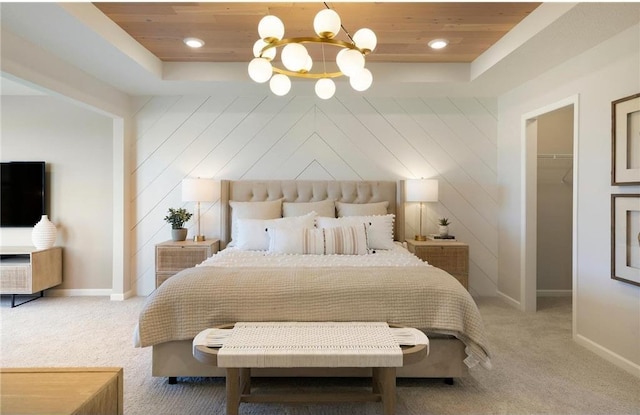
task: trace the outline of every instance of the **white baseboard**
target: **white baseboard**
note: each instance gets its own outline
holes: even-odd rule
[[[127,299],[135,296],[134,292],[131,289],[123,294],[111,294],[110,297],[111,301],[123,301]]]
[[[507,295],[498,290],[496,292],[499,298],[500,297],[501,298],[510,305],[514,307],[514,308],[521,309],[521,305],[520,301],[518,301]]]
[[[573,291],[571,290],[537,290],[537,297],[571,297]]]
[[[46,296],[58,297],[67,296],[110,296],[112,289],[50,289],[45,292]]]
[[[574,340],[580,345],[584,347],[629,373],[635,377],[640,378],[640,365],[636,364],[625,358],[584,337],[580,335],[575,335]]]

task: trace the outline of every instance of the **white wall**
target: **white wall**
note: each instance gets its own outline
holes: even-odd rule
[[[214,177],[221,179],[277,179],[398,180],[406,178],[433,177],[440,180],[440,201],[428,205],[429,216],[425,226],[426,233],[435,233],[437,217],[445,216],[451,219],[450,233],[470,245],[470,291],[479,295],[495,295],[497,280],[497,254],[496,111],[494,99],[466,98],[382,98],[347,95],[323,101],[315,97],[293,96],[283,98],[272,96],[247,97],[227,96],[203,96],[154,97],[137,100],[135,122],[137,129],[132,181],[132,190],[136,212],[134,225],[135,255],[133,259],[137,290],[143,296],[154,289],[154,244],[170,238],[169,226],[162,220],[169,207],[194,207],[180,201],[180,181],[187,176]],[[218,236],[218,204],[203,204],[203,233],[208,237]],[[406,214],[417,228],[418,218],[415,210]],[[417,229],[407,229],[407,235],[413,235]]]
[[[498,158],[498,184],[501,190],[499,245],[499,290],[516,302],[520,301],[520,276],[521,170],[522,136],[520,136],[522,115],[579,93],[579,125],[578,164],[577,247],[577,280],[574,286],[575,336],[577,341],[630,371],[640,375],[640,287],[610,279],[610,193],[639,193],[639,186],[614,187],[610,185],[611,130],[611,101],[640,91],[640,26],[636,25],[546,73],[499,97]]]
[[[113,169],[112,144],[112,119],[59,99],[47,96],[2,96],[0,113],[2,117],[0,151],[2,161],[41,160],[46,161],[49,218],[59,227],[56,245],[63,247],[63,284],[55,288],[90,294],[102,293],[106,295],[110,294],[112,285],[112,173]],[[31,245],[31,228],[4,228],[0,231],[1,245]]]

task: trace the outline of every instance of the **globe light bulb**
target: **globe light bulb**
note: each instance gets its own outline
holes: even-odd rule
[[[357,30],[353,37],[354,42],[357,47],[366,53],[368,53],[374,50],[377,44],[377,38],[374,32],[367,28],[364,28]]]
[[[269,80],[271,77],[273,69],[271,63],[267,59],[261,58],[255,58],[248,64],[248,73],[252,80],[259,83],[263,83]]]
[[[290,78],[283,74],[276,74],[272,76],[270,82],[269,81],[271,91],[276,95],[280,96],[284,96],[290,91],[291,87],[291,83]]]
[[[344,75],[350,76],[364,68],[365,62],[364,56],[358,50],[352,49],[344,49],[337,54],[336,58],[336,62],[339,68]]]
[[[275,40],[280,40],[283,38],[285,29],[284,30],[284,25],[281,20],[277,17],[272,15],[267,15],[262,18],[259,23],[258,28],[259,37],[269,43]]]
[[[367,90],[371,86],[373,79],[371,72],[368,69],[364,68],[358,72],[352,75],[349,80],[350,84],[354,90],[361,92]]]
[[[314,29],[317,35],[322,38],[326,38],[331,39],[339,32],[341,27],[341,23],[339,15],[333,10],[329,9],[324,9],[317,13],[314,19]]]
[[[261,57],[271,61],[275,58],[276,54],[276,48],[274,47],[268,49],[263,52],[262,51],[263,48],[268,45],[264,40],[260,39],[254,43],[253,50],[254,57],[258,58]],[[261,55],[262,52],[262,57]]]
[[[301,44],[296,43],[286,44],[281,53],[281,58],[284,66],[291,71],[295,72],[299,71],[304,68],[307,61],[308,53],[305,47]]]
[[[315,87],[315,91],[317,96],[322,99],[330,99],[335,93],[336,88],[334,83],[332,79],[328,78],[321,78],[316,82]]]

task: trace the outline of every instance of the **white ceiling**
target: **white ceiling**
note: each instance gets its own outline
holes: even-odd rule
[[[615,35],[640,21],[640,3],[544,3],[490,49],[470,64],[422,64],[372,63],[367,65],[374,75],[374,84],[367,94],[411,94],[422,93],[448,95],[498,95]],[[145,49],[90,3],[0,3],[2,30],[11,32],[123,92],[132,95],[203,94],[228,90],[238,94],[264,94],[269,86],[249,81],[244,63],[163,63]],[[3,80],[0,86],[3,94],[16,92],[15,86]]]

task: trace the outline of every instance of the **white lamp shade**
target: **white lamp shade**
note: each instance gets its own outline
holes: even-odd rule
[[[330,99],[335,93],[336,88],[335,84],[333,80],[329,78],[321,78],[316,82],[315,87],[315,91],[318,97],[322,99]]]
[[[341,21],[339,16],[334,10],[328,9],[324,9],[317,13],[314,19],[314,30],[320,37],[325,38],[332,38],[340,31],[341,25]]]
[[[189,201],[196,202],[214,202],[218,197],[219,190],[218,189],[219,186],[217,181],[213,179],[191,178],[182,179],[182,201],[189,202]]]
[[[286,95],[290,91],[291,87],[291,83],[290,78],[283,74],[275,74],[270,81],[270,89],[275,95],[282,96]]]
[[[350,84],[354,90],[361,92],[367,90],[371,86],[373,79],[371,72],[368,69],[364,68],[363,69],[354,74],[350,78]]]
[[[357,47],[364,51],[369,52],[374,50],[377,44],[377,38],[374,32],[367,28],[364,28],[357,30],[353,37],[354,42]]]
[[[251,60],[248,66],[248,72],[251,79],[258,83],[264,83],[270,79],[272,74],[273,68],[271,64],[267,59],[263,58],[255,58]]]
[[[272,39],[279,40],[283,38],[285,30],[283,22],[277,17],[272,15],[268,15],[263,17],[260,21],[258,26],[258,30],[260,38],[268,41],[272,41]]]
[[[410,180],[406,180],[405,185],[405,200],[408,202],[438,202],[438,180],[434,179],[412,179]]]

